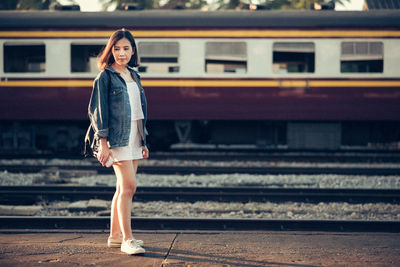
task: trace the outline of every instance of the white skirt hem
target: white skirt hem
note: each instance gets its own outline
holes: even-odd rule
[[[113,156],[115,162],[130,160],[132,160],[143,159],[142,150],[140,139],[140,134],[138,130],[138,122],[137,120],[133,120],[132,122],[131,120],[131,128],[129,141],[128,146],[120,147],[115,148],[111,149]]]

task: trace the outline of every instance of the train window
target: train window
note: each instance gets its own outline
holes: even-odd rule
[[[314,72],[315,64],[315,52],[314,43],[305,43],[279,42],[273,44],[273,72],[278,74],[291,73],[310,73]]]
[[[83,44],[71,44],[71,72],[98,72],[97,63],[97,56],[100,52],[104,46],[103,45]]]
[[[4,72],[45,72],[45,44],[16,44],[4,43]]]
[[[205,59],[205,71],[208,73],[246,73],[247,69],[247,48],[245,42],[206,42]]]
[[[341,47],[341,73],[382,73],[383,71],[383,42],[342,42]]]
[[[140,67],[138,68],[139,72],[146,73],[172,73],[179,72],[179,42],[139,42],[138,47],[138,53],[140,57]]]

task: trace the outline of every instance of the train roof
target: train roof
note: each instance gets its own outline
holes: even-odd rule
[[[25,30],[38,28],[57,29],[113,29],[123,27],[148,28],[247,28],[309,28],[332,27],[342,28],[346,27],[359,28],[378,28],[383,27],[400,28],[400,12],[393,10],[359,11],[256,11],[216,11],[170,10],[145,10],[143,11],[86,12],[72,11],[0,11],[0,29],[5,30]]]

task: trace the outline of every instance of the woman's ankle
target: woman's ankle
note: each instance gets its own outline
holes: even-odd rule
[[[124,243],[125,242],[131,239],[135,239],[134,238],[133,236],[129,236],[131,237],[123,238]]]
[[[111,231],[109,236],[112,238],[117,238],[122,237],[122,234],[119,232],[111,233]]]

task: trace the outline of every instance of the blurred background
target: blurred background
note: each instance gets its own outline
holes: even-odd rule
[[[109,200],[115,183],[112,170],[100,167],[94,158],[83,160],[84,137],[89,124],[87,108],[94,78],[98,73],[96,59],[112,32],[123,27],[131,31],[136,40],[140,62],[139,71],[148,102],[148,143],[152,158],[140,163],[138,185],[154,195],[144,192],[136,194],[135,216],[147,216],[167,212],[166,216],[193,216],[302,219],[307,218],[389,220],[399,220],[400,80],[400,24],[399,1],[395,0],[292,0],[241,1],[237,0],[145,0],[139,1],[85,0],[2,0],[0,4],[0,160],[0,179],[2,186],[65,186],[61,188],[42,188],[40,195],[35,189],[19,187],[25,193],[3,194],[1,211],[2,215],[81,215],[100,216],[109,214]],[[335,189],[342,197],[346,189],[367,190],[343,198],[324,195],[317,199],[300,191],[288,198],[282,190],[275,199],[267,189]],[[233,188],[249,194],[243,198],[222,198],[209,192],[195,193],[192,189],[216,188]],[[183,187],[194,196],[198,194],[203,202],[177,194],[173,198],[152,192],[153,188]],[[54,190],[63,190],[66,185],[74,188],[91,186],[110,193],[93,195],[87,191],[78,196],[71,196],[65,191],[57,198]],[[179,204],[162,202],[179,199],[181,209],[173,208]],[[254,187],[259,189],[260,198],[255,198]],[[198,205],[199,215],[189,213],[198,209],[189,205]]]

